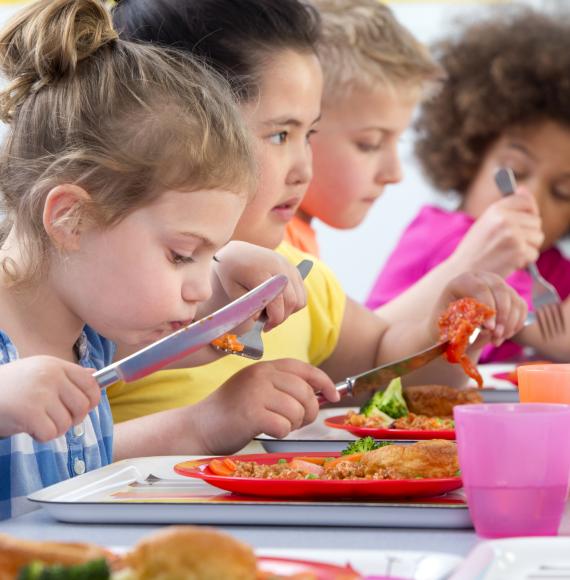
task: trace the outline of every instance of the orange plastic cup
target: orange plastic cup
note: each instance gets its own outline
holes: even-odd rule
[[[570,364],[545,364],[543,365],[525,365],[521,366],[517,369],[520,403],[557,403],[570,404]]]

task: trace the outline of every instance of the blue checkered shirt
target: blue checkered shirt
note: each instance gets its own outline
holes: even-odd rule
[[[35,509],[33,504],[26,499],[27,495],[37,490],[83,473],[109,464],[112,460],[112,445],[113,423],[107,395],[103,393],[99,405],[91,411],[82,424],[75,427],[62,436],[46,443],[39,443],[27,434],[18,434],[0,441],[0,520],[16,516]],[[102,337],[86,326],[77,344],[80,366],[99,369],[109,364],[112,360],[115,348],[113,343]],[[15,347],[6,334],[0,331],[0,364],[5,364],[19,358]]]

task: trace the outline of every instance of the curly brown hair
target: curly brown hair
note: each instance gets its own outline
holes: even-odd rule
[[[519,7],[513,10],[493,12],[486,18],[463,28],[458,34],[439,42],[434,48],[434,54],[449,76],[436,96],[425,102],[415,126],[418,133],[415,149],[426,175],[440,191],[464,194],[475,177],[489,147],[509,128],[548,119],[570,127],[570,14],[549,15],[532,9]]]

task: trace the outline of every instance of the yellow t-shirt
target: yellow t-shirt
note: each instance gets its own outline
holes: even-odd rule
[[[337,345],[346,303],[346,296],[334,274],[320,261],[283,242],[277,251],[295,264],[306,258],[313,260],[314,265],[305,282],[307,293],[307,307],[291,316],[282,324],[263,336],[265,353],[262,360],[272,360],[282,358],[295,358],[318,366],[331,355]],[[109,388],[108,393],[114,420],[118,422],[165,410],[195,403],[207,396],[238,371],[256,361],[238,356],[228,355],[212,363],[195,368],[160,371],[141,380],[127,384],[119,383]]]

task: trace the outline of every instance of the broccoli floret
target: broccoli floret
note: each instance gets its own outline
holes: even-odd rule
[[[355,453],[371,451],[387,445],[389,445],[392,443],[385,441],[383,442],[375,441],[372,437],[368,436],[352,442],[342,451],[342,455],[350,455]]]
[[[84,564],[70,566],[56,565],[47,565],[41,562],[36,561],[24,567],[19,573],[18,580],[109,580],[111,577],[111,571],[105,559],[97,559]]]
[[[360,413],[368,417],[386,416],[391,420],[406,416],[409,412],[402,392],[401,378],[393,379],[385,390],[374,393],[370,400],[365,403],[360,410]]]

